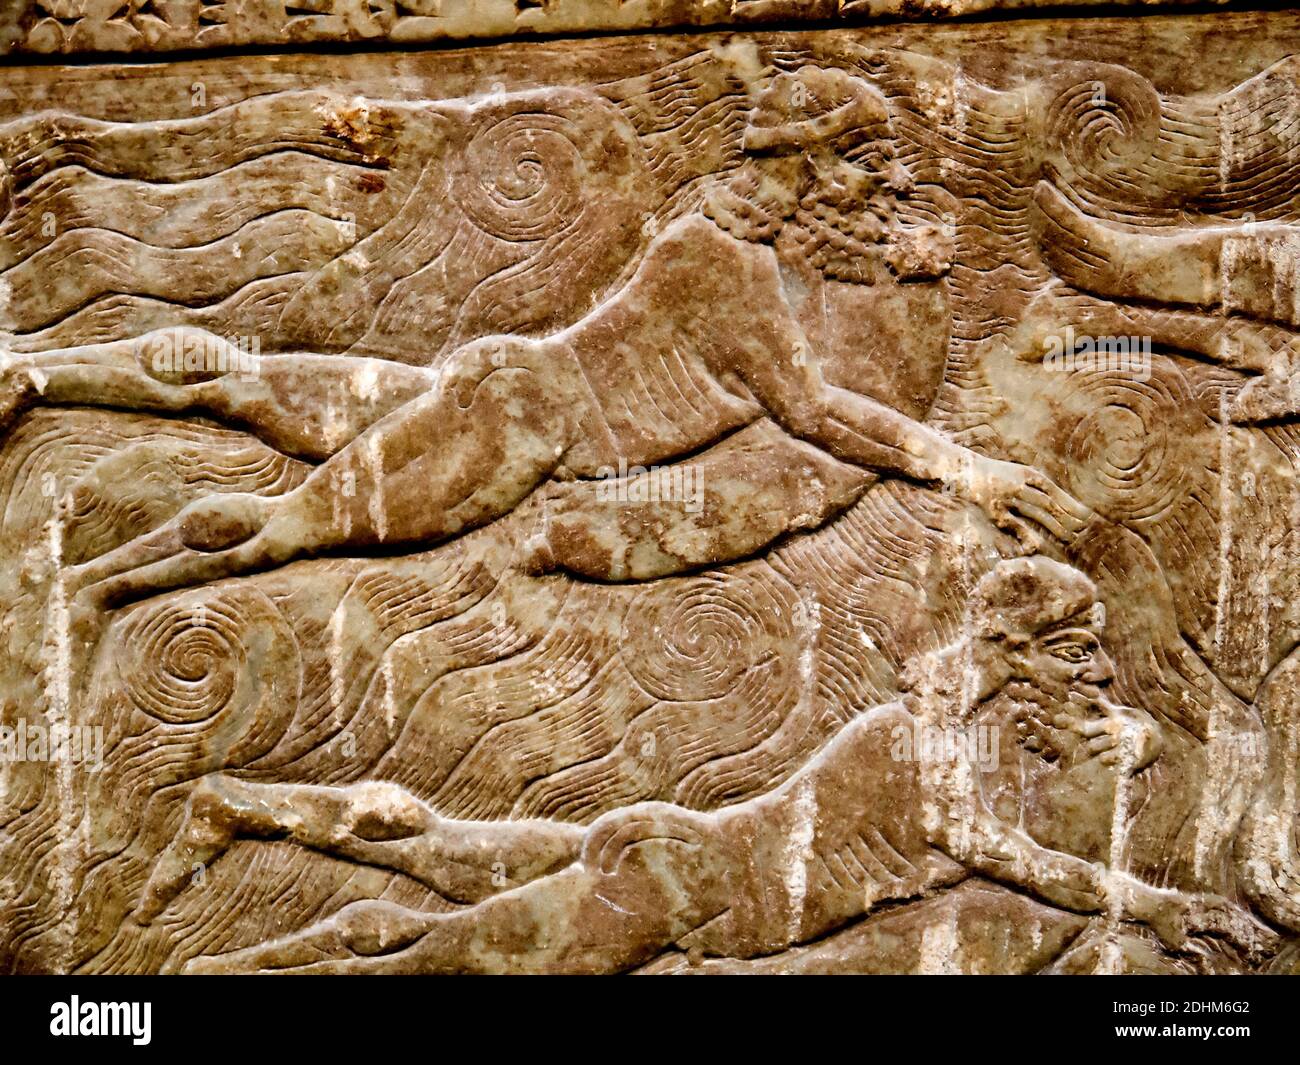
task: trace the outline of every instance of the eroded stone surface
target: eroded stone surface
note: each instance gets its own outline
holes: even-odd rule
[[[742,24],[855,21],[877,17],[946,18],[1000,11],[1062,6],[1055,0],[8,0],[0,16],[0,50],[41,54],[183,50],[249,45],[278,46],[327,42],[435,42],[441,40]],[[1073,0],[1073,6],[1084,7],[1116,0]],[[1167,7],[1196,0],[1160,0]],[[1117,0],[1122,3],[1149,5],[1152,0]]]
[[[520,42],[423,54],[227,56],[142,66],[12,67],[0,74],[0,491],[0,694],[0,956],[9,970],[108,972],[1283,972],[1295,965],[1296,606],[1298,130],[1295,14],[1220,14]]]

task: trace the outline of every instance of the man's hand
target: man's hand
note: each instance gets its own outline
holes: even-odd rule
[[[1105,766],[1125,765],[1131,775],[1153,763],[1164,747],[1156,722],[1140,709],[1113,703],[1105,699],[1090,699],[1080,692],[1072,690],[1067,698],[1070,712],[1057,715],[1053,722],[1059,727],[1070,730],[1082,739],[1083,745],[1076,753],[1076,760],[1096,758]]]
[[[1187,953],[1192,939],[1202,936],[1213,936],[1226,940],[1242,952],[1249,961],[1256,962],[1272,954],[1280,943],[1280,937],[1240,906],[1221,896],[1209,893],[1191,894],[1154,887],[1127,874],[1113,871],[1107,874],[1107,893],[1120,902],[1124,916],[1148,925],[1171,952]]]
[[[1239,950],[1248,962],[1257,963],[1275,953],[1281,942],[1281,937],[1240,906],[1219,895],[1206,893],[1202,894],[1178,894],[1175,904],[1165,906],[1161,918],[1147,921],[1170,949],[1185,952],[1196,947],[1192,940],[1202,937],[1212,937],[1224,940]]]
[[[1083,529],[1093,513],[1038,470],[1018,463],[1003,461],[968,452],[966,462],[953,483],[962,497],[981,507],[996,525],[1013,534],[1030,549],[1038,546],[1034,532],[1025,522],[1032,522],[1066,544]]]
[[[1185,952],[1189,936],[1193,934],[1190,919],[1194,897],[1174,890],[1157,888],[1128,874],[1112,870],[1105,875],[1105,887],[1108,900],[1117,903],[1121,916],[1147,925],[1159,938],[1166,948],[1176,952]]]
[[[1192,895],[1184,917],[1184,925],[1189,936],[1215,936],[1226,940],[1240,950],[1248,962],[1257,963],[1274,954],[1281,944],[1281,937],[1242,907],[1217,894]]]

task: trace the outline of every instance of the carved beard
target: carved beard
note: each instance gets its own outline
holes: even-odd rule
[[[789,229],[811,264],[829,278],[850,283],[873,284],[878,275],[879,264],[887,260],[886,252],[893,225],[872,212],[860,210],[846,215],[832,199],[807,196],[796,211]]]
[[[899,218],[899,199],[892,186],[890,169],[873,169],[875,191],[864,205],[846,190],[821,179],[803,199],[795,213],[791,230],[811,262],[829,278],[850,283],[870,284],[882,276],[881,265],[900,280],[930,280],[943,276],[951,266],[951,244],[935,226],[904,227]]]
[[[838,188],[821,180],[803,197],[791,218],[783,218],[775,204],[763,200],[751,175],[742,175],[714,187],[704,199],[703,213],[722,228],[743,241],[772,243],[783,229],[792,236],[809,262],[831,280],[870,285],[883,278],[885,269],[901,280],[928,280],[944,276],[951,264],[951,254],[937,227],[925,226],[905,228],[897,221],[897,197],[883,191],[871,197],[867,206],[845,204],[848,196]]]
[[[713,184],[703,198],[701,208],[706,217],[735,238],[754,243],[772,243],[783,228],[785,220],[777,204],[767,201],[760,195],[758,183],[753,174],[743,170],[730,179]]]
[[[1107,708],[1112,704],[1102,696],[1084,690],[1084,686],[1068,684],[1053,685],[1037,681],[1012,681],[986,703],[980,716],[991,722],[1016,729],[1020,746],[1048,762],[1056,762],[1064,755],[1069,756],[1085,741],[1076,733],[1051,723],[1056,716],[1063,714],[1078,718],[1081,714],[1090,720],[1107,716]],[[1083,702],[1069,700],[1071,692],[1077,693]]]
[[[1081,751],[1086,758],[1086,741],[1078,733],[1051,724],[1060,713],[1092,720],[1117,714],[1120,708],[1103,694],[1086,690],[1092,686],[1073,683],[1056,684],[1042,680],[1009,682],[982,703],[972,707],[967,700],[969,660],[965,654],[940,651],[921,655],[905,666],[900,676],[900,689],[910,711],[920,719],[950,727],[964,728],[973,723],[1016,729],[1019,745],[1048,764],[1063,762],[1068,766]],[[1076,692],[1082,701],[1069,699]]]

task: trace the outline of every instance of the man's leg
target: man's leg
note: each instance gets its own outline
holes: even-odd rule
[[[1288,273],[1300,240],[1300,227],[1274,222],[1179,226],[1163,232],[1133,233],[1082,213],[1049,182],[1040,182],[1035,191],[1037,239],[1045,259],[1059,277],[1083,291],[1130,301],[1241,313],[1257,321],[1271,321],[1292,327],[1300,325]]]
[[[65,113],[43,112],[0,125],[0,158],[7,166],[18,191],[58,166],[76,164],[101,174],[174,183],[212,175],[244,161],[291,149],[323,158],[379,167],[381,159],[393,158],[400,121],[415,109],[370,100],[361,108],[329,93],[307,90],[257,96],[198,116],[144,123],[103,121]]]
[[[219,775],[203,779],[190,795],[181,829],[156,863],[134,916],[140,924],[149,924],[186,887],[196,866],[208,866],[239,839],[287,839],[326,853],[407,874],[456,902],[476,902],[562,868],[577,858],[586,828],[549,821],[464,822],[442,818],[401,786],[383,782],[366,782],[345,787],[247,782]]]
[[[731,884],[725,851],[718,844],[711,818],[664,804],[646,803],[622,810],[590,826],[580,860],[567,868],[453,914],[425,914],[378,900],[356,903],[298,933],[240,951],[191,961],[188,972],[407,973],[603,973],[623,971],[643,962],[729,909]]]
[[[310,461],[324,461],[379,420],[430,390],[438,380],[435,371],[379,360],[308,354],[260,355],[203,330],[182,327],[162,330],[135,339],[32,354],[0,356],[0,434],[24,411],[35,405],[94,406],[137,411],[204,415],[249,432],[281,452]]]
[[[71,596],[86,592],[78,605],[88,613],[132,599],[234,576],[339,549],[430,546],[486,523],[510,511],[554,470],[577,436],[587,402],[581,375],[568,353],[545,345],[506,338],[461,348],[440,376],[438,386],[376,423],[314,471],[301,486],[279,498],[229,494],[195,502],[162,527],[65,573],[65,591]]]
[[[1290,368],[1289,350],[1295,347],[1297,337],[1293,331],[1271,323],[1192,310],[1120,303],[1063,287],[1055,281],[1039,292],[1024,310],[1016,327],[1009,334],[991,339],[986,344],[1004,344],[1018,358],[1028,362],[1041,362],[1054,353],[1069,355],[1068,345],[1087,339],[1136,337],[1147,338],[1152,346],[1199,355],[1228,368],[1269,375],[1284,373]]]

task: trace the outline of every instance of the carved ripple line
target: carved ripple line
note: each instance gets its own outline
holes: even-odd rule
[[[634,601],[623,621],[622,657],[630,673],[649,694],[666,701],[702,701],[718,698],[730,691],[739,677],[766,654],[773,618],[760,607],[757,592],[745,579],[700,577],[651,585]]]
[[[1138,164],[1152,154],[1159,136],[1160,122],[1160,100],[1154,86],[1140,75],[1110,67],[1099,68],[1096,79],[1074,80],[1055,96],[1049,108],[1048,129],[1072,165],[1082,172],[1108,172]]]
[[[249,621],[234,605],[219,600],[197,603],[187,600],[166,602],[153,609],[130,641],[128,658],[119,664],[119,674],[123,677],[136,705],[149,715],[170,724],[192,724],[208,720],[229,706],[248,655],[241,633]]]
[[[1182,423],[1175,397],[1157,379],[1144,382],[1115,374],[1085,373],[1076,375],[1075,387],[1096,404],[1078,419],[1067,440],[1070,488],[1084,502],[1113,520],[1136,520],[1156,514],[1172,503],[1186,488],[1186,470],[1171,435]]]
[[[583,187],[587,169],[580,144],[581,134],[577,127],[562,116],[532,112],[511,114],[477,133],[467,147],[459,167],[457,184],[461,205],[479,227],[496,236],[515,241],[546,239],[568,226],[584,211]]]

